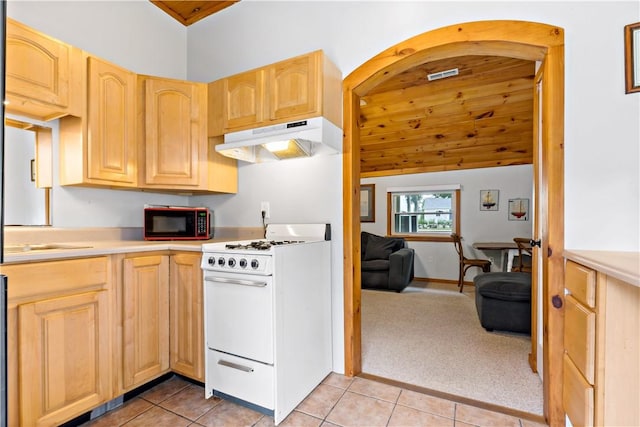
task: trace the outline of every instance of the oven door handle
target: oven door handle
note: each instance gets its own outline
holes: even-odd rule
[[[245,372],[249,373],[254,371],[254,369],[253,368],[238,364],[221,359],[216,363],[219,364],[219,365],[235,369]]]
[[[205,277],[204,280],[208,282],[212,282],[229,284],[256,287],[267,287],[267,282],[261,282],[248,280],[236,279],[232,279],[217,277]]]

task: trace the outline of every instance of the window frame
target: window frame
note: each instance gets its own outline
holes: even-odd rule
[[[461,196],[460,185],[443,187],[441,186],[415,188],[416,187],[396,188],[387,188],[387,235],[394,237],[401,237],[408,241],[437,242],[448,242],[452,241],[450,234],[430,234],[404,233],[393,233],[393,222],[392,195],[399,193],[406,193],[419,191],[424,192],[449,192],[453,193],[455,207],[453,211],[453,219],[452,223],[453,227],[452,233],[460,234],[461,202]]]

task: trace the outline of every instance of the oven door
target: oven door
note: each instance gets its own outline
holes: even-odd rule
[[[272,276],[261,276],[220,272],[205,271],[204,275],[206,344],[209,349],[268,364],[273,364],[274,358],[274,343],[273,287]]]

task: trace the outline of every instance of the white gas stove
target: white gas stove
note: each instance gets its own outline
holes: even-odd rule
[[[273,415],[277,425],[331,372],[331,291],[330,228],[328,224],[268,224],[265,239],[259,240],[204,244],[202,261],[205,301],[205,390],[206,398],[216,394],[256,406]]]
[[[259,240],[248,240],[229,242],[203,244],[203,250],[202,269],[207,271],[228,272],[261,275],[269,275],[273,274],[271,258],[282,247],[293,245],[298,245],[315,242],[327,242],[331,240],[329,224],[268,224],[266,231],[266,238]]]

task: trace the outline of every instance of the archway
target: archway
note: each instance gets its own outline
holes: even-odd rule
[[[352,376],[361,373],[361,327],[359,191],[360,169],[358,118],[359,100],[376,86],[399,73],[426,62],[466,55],[490,55],[512,57],[540,62],[540,89],[544,95],[539,106],[540,122],[538,151],[533,168],[540,177],[536,193],[539,224],[533,238],[541,240],[539,251],[541,261],[543,348],[544,415],[550,425],[563,425],[562,395],[563,313],[562,307],[564,226],[563,213],[564,61],[564,34],[561,28],[543,24],[521,21],[482,21],[454,25],[427,32],[400,43],[380,53],[352,72],[343,82],[344,145],[343,152],[344,246],[345,362],[346,374]]]

